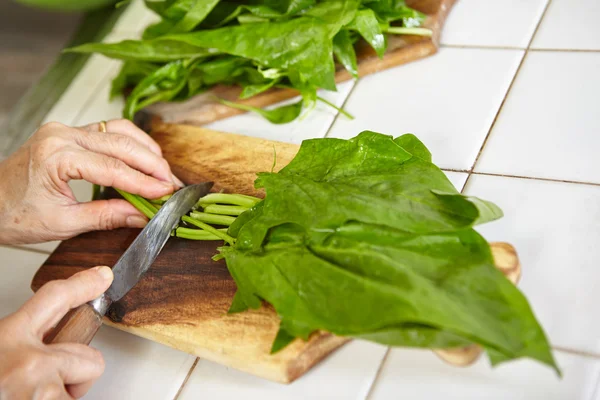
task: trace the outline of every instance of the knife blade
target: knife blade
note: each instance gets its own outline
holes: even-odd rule
[[[168,240],[173,229],[175,229],[181,218],[197,203],[200,198],[209,193],[213,183],[206,182],[200,184],[190,185],[174,193],[172,197],[164,204],[119,259],[112,269],[114,277],[112,284],[106,292],[96,299],[70,311],[44,339],[45,343],[76,343],[89,344],[102,323],[102,318],[106,313],[111,304],[119,300],[133,288],[153,263]]]

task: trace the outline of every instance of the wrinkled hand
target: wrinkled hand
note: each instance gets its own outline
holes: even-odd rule
[[[57,324],[69,310],[96,298],[110,287],[113,276],[109,267],[98,267],[78,273],[66,280],[48,282],[15,313],[0,320],[0,398],[8,400],[33,399],[47,400],[79,398],[83,396],[104,371],[104,362],[101,353],[87,345],[66,343],[47,345],[43,343],[43,335]]]
[[[13,244],[36,243],[53,240],[64,240],[86,231],[111,229],[119,227],[143,227],[147,221],[134,207],[124,200],[117,199],[78,203],[68,184],[69,181],[82,179],[102,186],[110,186],[148,198],[157,198],[171,193],[182,184],[172,173],[157,143],[128,120],[114,120],[107,123],[107,133],[99,132],[99,123],[78,129],[55,123],[43,125],[17,152],[0,164],[0,244]]]

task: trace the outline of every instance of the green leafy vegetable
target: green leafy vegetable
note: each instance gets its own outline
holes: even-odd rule
[[[263,109],[243,104],[231,102],[224,100],[220,100],[221,103],[226,105],[246,111],[250,111],[258,113],[271,122],[277,124],[282,124],[290,122],[297,118],[300,114],[302,110],[303,102],[301,101],[287,105],[282,106],[272,109]]]
[[[229,270],[238,287],[230,308],[231,313],[260,308],[265,300],[274,307],[281,319],[280,328],[272,346],[271,352],[278,352],[296,338],[306,339],[315,331],[327,331],[338,335],[368,340],[386,345],[431,348],[453,348],[476,344],[484,347],[493,365],[527,356],[557,369],[546,337],[523,294],[495,267],[489,244],[474,230],[474,226],[501,218],[502,211],[493,203],[458,193],[442,171],[432,163],[431,153],[414,135],[408,134],[395,138],[366,130],[351,140],[325,138],[304,141],[296,157],[278,173],[261,172],[254,184],[267,192],[264,201],[248,196],[217,193],[204,196],[195,206],[202,209],[182,218],[183,222],[201,229],[177,228],[174,234],[182,238],[197,240],[223,240],[227,243],[213,259],[225,258]],[[122,192],[122,195],[150,218],[157,208],[145,199]],[[152,200],[159,205],[168,198]],[[230,226],[227,230],[209,225]]]
[[[556,367],[546,338],[523,295],[495,268],[489,245],[472,227],[502,217],[502,212],[492,203],[459,194],[442,172],[431,161],[430,152],[412,134],[395,138],[372,132],[364,132],[352,140],[320,139],[305,141],[295,159],[279,173],[260,173],[255,185],[266,190],[266,199],[241,216],[229,228],[229,234],[236,238],[236,245],[220,248],[238,288],[231,311],[260,307],[263,299],[273,305],[281,319],[281,328],[272,350],[278,350],[293,337],[307,338],[312,331],[321,330],[396,346],[447,348],[476,343],[482,345],[490,354],[493,363],[523,357],[528,357]]]
[[[378,56],[382,58],[387,46],[387,45],[383,34],[375,13],[369,9],[359,11],[348,28],[352,30],[357,30],[364,39],[375,49]]]
[[[350,31],[344,30],[339,32],[334,38],[333,45],[333,51],[339,63],[343,65],[346,70],[355,78],[358,78],[358,70],[356,54],[353,45],[349,32]]]
[[[114,80],[111,96],[132,87],[123,115],[131,119],[136,111],[156,102],[185,100],[218,84],[242,86],[241,100],[250,98],[274,87],[292,88],[302,95],[303,103],[274,110],[261,111],[236,103],[223,102],[239,109],[255,111],[273,123],[288,123],[315,106],[318,89],[336,90],[334,56],[355,77],[359,76],[354,44],[362,36],[382,57],[386,49],[386,34],[430,35],[431,31],[421,27],[425,16],[407,6],[402,0],[241,0],[236,1],[216,0],[146,0],[145,5],[161,17],[161,21],[146,28],[142,40],[129,40],[108,44],[89,43],[72,48],[71,52],[100,54],[125,61],[120,74]],[[164,74],[168,71],[170,84],[163,88]],[[176,69],[177,76],[172,75],[174,62],[186,67]]]

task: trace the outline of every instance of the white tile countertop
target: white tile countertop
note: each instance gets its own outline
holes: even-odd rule
[[[505,217],[478,230],[490,241],[508,241],[517,248],[524,273],[520,285],[548,335],[564,377],[560,380],[549,368],[524,359],[492,369],[485,357],[467,369],[448,366],[428,350],[391,349],[359,340],[340,349],[291,385],[275,384],[104,326],[92,343],[106,356],[106,372],[86,399],[190,400],[195,399],[458,399],[563,399],[600,400],[600,320],[597,316],[600,278],[600,96],[600,4],[599,0],[458,0],[443,33],[441,50],[435,56],[340,85],[337,93],[326,93],[328,99],[357,117],[353,121],[329,108],[318,108],[303,120],[279,127],[249,113],[211,124],[212,129],[297,143],[312,137],[352,137],[365,128],[396,136],[408,132],[416,134],[431,149],[435,162],[442,167],[459,190],[495,202],[503,209]],[[110,82],[120,64],[94,55],[46,119],[77,125],[121,116],[121,101],[107,102]],[[57,243],[17,248],[0,247],[0,318],[15,310],[31,295],[29,284],[34,273]],[[134,37],[152,18],[137,0],[106,41]],[[91,186],[83,181],[73,183],[79,200],[91,198]]]

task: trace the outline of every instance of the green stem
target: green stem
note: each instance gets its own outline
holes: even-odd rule
[[[234,217],[223,215],[211,214],[195,211],[190,214],[190,217],[195,219],[201,222],[217,225],[230,226],[234,222],[236,218]]]
[[[116,191],[141,212],[149,219],[153,218],[157,211],[156,207],[144,198],[140,196],[134,195],[124,191],[115,188]]]
[[[204,210],[206,213],[223,215],[236,216],[240,215],[244,212],[250,208],[239,206],[231,206],[212,204],[204,207]]]
[[[188,216],[182,216],[182,220],[198,227],[206,231],[211,233],[233,246],[235,242],[235,240],[225,232],[223,232],[211,226]]]
[[[401,27],[390,27],[385,30],[386,33],[394,34],[413,35],[431,37],[432,35],[432,30],[425,28],[421,28],[415,27],[411,28]]]
[[[221,238],[211,233],[204,230],[187,228],[180,227],[176,229],[176,236],[180,238],[192,240],[199,240],[208,241],[217,240],[221,240]]]
[[[212,193],[203,197],[198,201],[197,206],[203,206],[211,204],[226,204],[242,206],[248,208],[252,207],[262,200],[261,199],[249,196],[234,194],[216,193]]]
[[[338,107],[334,104],[325,99],[320,96],[317,96],[317,99],[320,101],[333,108],[344,115],[348,118],[352,120],[354,119],[353,115],[352,115],[346,111],[342,108]]]
[[[161,197],[157,199],[153,199],[149,200],[151,203],[157,205],[155,204],[161,205],[168,201],[172,195],[173,194],[169,194]]]

